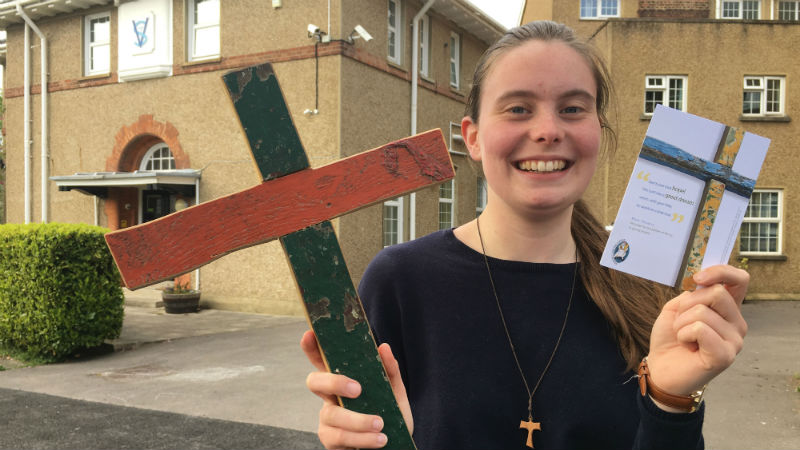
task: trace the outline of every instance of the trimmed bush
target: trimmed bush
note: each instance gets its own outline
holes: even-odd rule
[[[103,238],[106,229],[82,224],[33,224],[27,225],[7,224],[0,226],[0,344],[13,347],[31,354],[59,360],[71,355],[78,350],[102,344],[104,340],[118,337],[122,327],[124,298],[122,292],[119,273]]]

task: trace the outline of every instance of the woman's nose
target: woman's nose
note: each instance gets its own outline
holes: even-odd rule
[[[560,142],[564,136],[564,132],[559,119],[556,113],[540,111],[533,118],[531,122],[531,128],[530,135],[532,140],[538,143],[549,144]]]

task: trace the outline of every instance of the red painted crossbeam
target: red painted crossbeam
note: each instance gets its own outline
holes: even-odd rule
[[[142,225],[108,233],[106,239],[126,286],[134,289],[165,280],[197,268],[234,251],[266,242],[341,215],[427,186],[444,182],[455,175],[441,131],[433,130],[370,150],[316,169],[307,169],[266,182],[252,188],[201,204]]]

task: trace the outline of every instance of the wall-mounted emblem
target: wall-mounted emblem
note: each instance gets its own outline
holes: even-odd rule
[[[153,52],[155,45],[155,32],[156,28],[155,23],[155,13],[151,11],[145,13],[141,13],[131,20],[131,42],[133,46],[133,55],[140,55]]]

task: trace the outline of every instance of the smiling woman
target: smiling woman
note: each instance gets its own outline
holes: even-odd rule
[[[364,273],[359,291],[396,396],[418,448],[579,448],[612,449],[702,448],[703,405],[695,412],[696,402],[689,396],[730,365],[741,346],[746,327],[740,309],[749,279],[744,271],[721,265],[696,274],[695,281],[709,288],[684,293],[667,303],[669,293],[656,284],[598,265],[607,235],[582,200],[604,145],[614,146],[613,134],[606,121],[610,89],[608,73],[597,52],[564,25],[542,21],[511,29],[482,56],[476,69],[461,130],[471,157],[482,164],[488,187],[488,201],[480,217],[467,224],[382,250]],[[358,397],[361,387],[354,379],[319,371],[308,376],[307,387],[325,400],[320,416],[319,436],[325,447],[375,448],[387,444],[382,418],[343,410],[336,397]],[[313,333],[308,332],[300,343],[309,358],[321,370],[325,369]],[[631,382],[639,366],[642,384]]]

